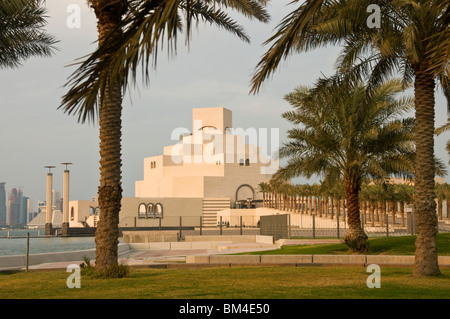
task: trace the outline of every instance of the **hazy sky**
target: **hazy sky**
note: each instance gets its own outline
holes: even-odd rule
[[[292,10],[292,6],[286,6],[291,0],[273,0],[268,9],[273,21],[268,25],[239,18],[251,38],[251,44],[244,43],[236,37],[209,25],[200,25],[191,42],[189,50],[184,46],[184,39],[180,37],[176,57],[168,57],[166,50],[160,53],[156,72],[152,72],[150,88],[140,85],[138,90],[129,91],[124,100],[122,151],[124,196],[134,196],[134,181],[143,179],[143,157],[162,154],[164,146],[174,144],[170,135],[175,128],[184,127],[190,130],[192,121],[192,108],[205,107],[225,107],[233,111],[233,127],[248,128],[280,128],[281,144],[290,125],[281,118],[281,113],[291,108],[282,98],[299,85],[310,85],[323,74],[331,76],[339,48],[328,48],[291,56],[263,86],[258,95],[249,95],[250,78],[255,66],[266,49],[262,44],[271,34],[281,19]],[[95,49],[97,36],[95,15],[87,6],[85,0],[47,0],[48,20],[47,30],[60,41],[57,45],[59,49],[52,58],[36,58],[26,61],[19,70],[0,70],[0,182],[6,182],[6,189],[20,186],[24,188],[24,194],[32,199],[35,209],[37,200],[45,200],[46,165],[54,165],[54,188],[62,193],[63,162],[71,162],[70,200],[87,200],[96,194],[99,180],[98,127],[91,124],[79,124],[76,117],[67,115],[57,109],[66,90],[63,86],[67,78],[76,68],[66,66]],[[436,97],[436,127],[445,124],[447,117],[445,99],[439,90]],[[66,23],[71,14],[66,8],[75,4],[81,8],[81,28],[69,28]],[[436,138],[436,155],[447,163],[449,159],[444,147],[449,135],[443,134]]]

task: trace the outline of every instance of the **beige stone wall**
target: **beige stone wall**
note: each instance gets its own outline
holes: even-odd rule
[[[151,203],[155,204],[160,203],[163,207],[163,217],[161,221],[161,226],[178,226],[180,215],[183,219],[182,221],[184,226],[195,226],[199,225],[200,217],[202,214],[202,198],[175,198],[153,197],[138,198],[134,197],[126,197],[122,199],[122,206],[120,214],[119,223],[119,227],[134,227],[136,218],[136,227],[158,227],[160,222],[158,218],[138,218],[138,210],[141,203],[147,204]]]
[[[197,129],[195,121],[201,121],[203,126],[211,126],[215,127],[223,132],[227,127],[230,128],[232,127],[232,112],[226,108],[220,107],[215,107],[211,108],[193,108],[193,123],[192,128]]]
[[[90,216],[90,207],[94,207],[94,208],[98,206],[98,202],[96,201],[92,201],[83,200],[79,201],[69,201],[69,227],[83,227],[83,222],[89,218]],[[71,216],[72,209],[73,207],[74,217],[72,220]]]

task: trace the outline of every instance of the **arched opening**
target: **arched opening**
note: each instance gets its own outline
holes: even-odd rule
[[[156,218],[162,218],[163,216],[163,207],[161,203],[157,203],[155,206],[155,212],[154,214]]]
[[[138,217],[140,218],[144,218],[146,217],[147,209],[147,205],[143,203],[141,203],[138,208]]]
[[[252,186],[248,184],[243,184],[239,186],[236,191],[236,202],[241,201],[243,201],[254,200],[255,194],[255,192]]]

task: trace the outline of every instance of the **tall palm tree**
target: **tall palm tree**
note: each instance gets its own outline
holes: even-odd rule
[[[136,81],[137,68],[142,65],[146,80],[148,80],[149,60],[155,65],[159,46],[165,36],[170,47],[175,48],[178,34],[185,27],[187,40],[191,38],[192,23],[208,22],[235,34],[241,39],[248,42],[249,40],[242,27],[223,10],[228,8],[237,11],[247,17],[266,22],[269,18],[264,9],[266,0],[164,0],[88,0],[88,4],[94,11],[97,19],[98,41],[98,48],[83,61],[79,65],[66,84],[71,89],[64,95],[60,108],[69,114],[77,114],[80,123],[98,121],[100,129],[100,184],[98,189],[99,203],[101,213],[96,232],[96,257],[95,268],[98,273],[117,266],[118,248],[118,219],[121,206],[122,191],[121,180],[121,129],[122,97],[130,81]]]
[[[405,82],[414,81],[416,121],[417,132],[415,141],[417,154],[415,186],[417,190],[415,202],[417,232],[414,275],[436,275],[440,273],[438,265],[436,241],[436,209],[434,189],[434,151],[433,134],[434,130],[435,80],[438,80],[450,106],[450,82],[449,77],[450,39],[450,5],[448,0],[343,0],[339,1],[329,0],[293,0],[290,4],[298,6],[281,21],[275,34],[264,43],[272,45],[259,62],[252,80],[252,92],[256,93],[265,79],[275,71],[281,60],[294,52],[303,52],[330,44],[343,44],[343,51],[338,60],[339,67],[347,72],[370,73],[370,88],[376,87],[386,77],[397,71],[403,74]],[[378,5],[382,14],[380,28],[370,28],[367,22],[369,15],[367,11],[369,5]]]
[[[342,180],[347,202],[347,214],[349,229],[345,238],[347,245],[355,251],[363,251],[367,249],[367,236],[361,228],[359,202],[359,192],[364,178],[384,179],[393,174],[401,176],[411,176],[414,155],[413,144],[413,135],[414,118],[401,119],[397,118],[412,107],[412,100],[408,98],[395,99],[394,96],[403,90],[399,80],[392,80],[375,88],[371,98],[367,98],[366,88],[360,83],[351,84],[346,81],[338,82],[323,78],[312,88],[300,87],[284,98],[296,109],[283,114],[284,118],[297,126],[288,131],[289,142],[283,145],[280,150],[280,157],[288,159],[287,165],[278,171],[276,175],[286,178],[302,175],[309,178],[314,174],[319,174],[329,182]]]
[[[29,58],[37,56],[51,56],[55,49],[54,44],[57,42],[54,37],[45,32],[44,27],[46,24],[45,16],[46,10],[41,5],[42,1],[16,0],[0,1],[0,68],[15,68],[20,67],[23,61]]]

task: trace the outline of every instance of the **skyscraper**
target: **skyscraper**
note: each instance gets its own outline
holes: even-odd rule
[[[6,205],[6,195],[5,184],[4,182],[0,182],[0,226],[5,226],[6,224],[6,214],[7,210]]]
[[[12,188],[10,192],[9,191],[8,202],[8,209],[6,217],[6,224],[10,226],[15,226],[21,224],[23,219],[22,217],[23,215],[22,207],[23,203],[23,194],[21,189],[19,188]]]
[[[30,198],[25,196],[22,196],[21,209],[20,214],[20,218],[19,223],[22,224],[27,224],[28,220],[29,204]]]

